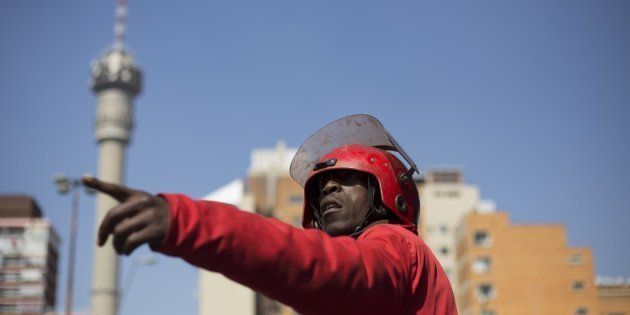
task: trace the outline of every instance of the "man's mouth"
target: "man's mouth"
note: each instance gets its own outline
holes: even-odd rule
[[[322,215],[327,215],[325,214],[330,213],[338,210],[341,209],[341,205],[338,203],[332,200],[328,201],[323,202],[321,208]]]

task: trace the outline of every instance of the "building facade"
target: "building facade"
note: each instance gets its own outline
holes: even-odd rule
[[[235,315],[254,315],[256,311],[256,296],[255,292],[248,288],[227,278],[219,273],[199,269],[199,315],[210,315],[214,314]],[[204,200],[216,201],[231,204],[245,211],[253,211],[254,206],[253,199],[249,193],[245,191],[245,182],[239,178],[233,181],[202,198]]]
[[[279,141],[275,148],[264,148],[252,150],[251,162],[247,177],[247,190],[252,195],[254,202],[254,208],[257,213],[270,217],[274,217],[284,222],[297,227],[301,227],[303,196],[303,188],[290,177],[289,171],[290,163],[298,149],[292,148],[287,148],[285,142]],[[297,314],[293,309],[257,293],[256,302],[258,315],[292,315]]]
[[[265,148],[252,150],[251,161],[247,176],[247,189],[252,195],[255,201],[255,208],[257,212],[266,216],[273,216],[285,222],[301,228],[302,209],[303,201],[303,190],[301,186],[290,177],[289,171],[290,163],[298,149],[293,148],[287,148],[283,142],[278,142],[275,148]]]
[[[464,216],[478,208],[480,201],[480,194],[477,186],[465,183],[461,170],[454,168],[446,168],[429,170],[424,178],[417,181],[420,197],[421,211],[419,219],[419,232],[422,238],[432,251],[443,267],[451,283],[455,296],[458,296],[458,281],[456,253],[456,229]]]
[[[219,201],[235,205],[243,210],[255,212],[268,217],[274,217],[297,227],[301,227],[303,190],[290,176],[288,171],[290,163],[297,150],[292,148],[287,148],[283,142],[279,142],[274,148],[261,148],[252,150],[250,166],[245,180],[238,179],[222,187],[202,199]],[[199,314],[225,314],[291,315],[296,314],[291,308],[266,297],[230,280],[219,274],[200,270],[199,293]]]
[[[599,314],[604,315],[630,315],[630,278],[617,277],[615,278],[597,277],[596,281],[597,289],[597,297],[599,309]]]
[[[487,214],[471,213],[464,218],[457,232],[458,246],[457,250],[459,294],[458,299],[460,311],[464,315],[481,314],[485,315],[508,314],[572,314],[577,315],[598,314],[597,288],[594,282],[594,264],[591,249],[567,246],[565,228],[561,225],[514,225],[509,222],[508,214],[504,212]]]
[[[41,210],[33,198],[25,196],[0,196],[0,314],[41,314],[45,312],[54,311],[56,300],[56,291],[59,248],[60,241],[57,233],[52,226],[49,220],[41,218]]]

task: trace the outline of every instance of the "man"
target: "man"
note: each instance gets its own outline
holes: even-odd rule
[[[280,221],[241,211],[232,206],[216,202],[192,200],[184,195],[162,194],[157,196],[90,178],[84,178],[84,184],[116,198],[122,203],[111,210],[103,220],[98,232],[98,244],[103,247],[109,235],[113,235],[113,246],[118,253],[128,255],[145,242],[155,251],[182,258],[196,266],[221,273],[229,278],[290,306],[302,314],[456,314],[452,290],[443,270],[429,249],[418,237],[415,225],[419,211],[418,191],[410,175],[416,170],[414,164],[374,117],[359,115],[337,120],[309,138],[297,153],[291,166],[291,174],[304,188],[303,231]],[[375,146],[391,148],[400,153],[412,165],[408,171],[396,156]],[[338,140],[330,142],[331,129]],[[331,127],[345,126],[342,133]]]

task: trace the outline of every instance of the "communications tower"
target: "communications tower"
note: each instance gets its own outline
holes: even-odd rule
[[[131,138],[131,132],[133,128],[132,107],[134,98],[138,95],[141,89],[141,71],[135,63],[132,54],[126,50],[124,44],[126,17],[126,0],[118,0],[116,7],[115,39],[112,47],[107,50],[101,58],[92,62],[91,87],[97,98],[96,118],[94,125],[94,133],[99,147],[98,178],[105,181],[122,184],[124,180],[125,168],[125,150]],[[104,247],[95,247],[93,259],[92,308],[92,315],[113,315],[117,314],[119,292],[118,288],[119,272],[119,259],[112,246],[110,238]],[[116,205],[117,201],[103,194],[98,194],[96,201],[95,232],[107,211]]]

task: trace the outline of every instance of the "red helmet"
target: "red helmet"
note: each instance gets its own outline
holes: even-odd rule
[[[304,189],[304,201],[303,224],[304,228],[315,227],[314,223],[317,219],[311,205],[313,196],[308,192],[315,191],[313,186],[314,178],[325,172],[342,169],[359,171],[371,175],[378,183],[381,202],[387,212],[391,213],[403,224],[416,225],[419,212],[419,199],[417,189],[411,175],[418,170],[417,166],[404,150],[384,127],[374,116],[359,114],[341,118],[328,124],[310,136],[298,150],[291,163],[290,170],[291,175]],[[409,165],[408,170],[398,158],[388,151],[396,151]]]
[[[359,144],[351,144],[338,147],[320,157],[310,172],[304,186],[303,227],[308,228],[314,227],[315,217],[313,213],[314,209],[311,204],[313,196],[310,192],[317,188],[313,186],[317,184],[316,178],[321,174],[333,170],[353,170],[362,172],[372,175],[378,183],[378,187],[382,204],[386,207],[387,211],[394,215],[403,224],[416,225],[419,212],[419,197],[417,188],[407,169],[399,159],[389,152],[371,146]]]

